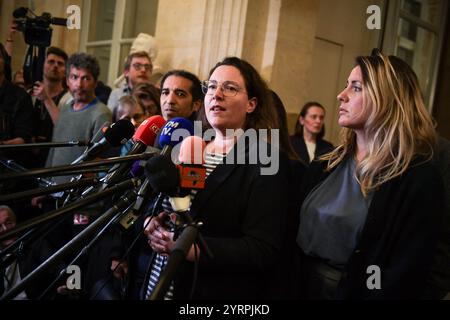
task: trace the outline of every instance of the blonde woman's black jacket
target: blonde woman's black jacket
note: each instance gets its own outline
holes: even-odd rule
[[[404,174],[385,183],[375,191],[359,241],[347,263],[337,290],[337,299],[419,299],[423,294],[436,246],[438,233],[444,209],[444,189],[442,179],[432,164],[421,159],[416,159]],[[303,200],[311,189],[328,176],[330,172],[325,172],[326,163],[315,161],[306,174],[302,196]],[[381,289],[368,290],[367,281],[374,271],[368,273],[367,268],[373,265],[379,267],[381,271]]]

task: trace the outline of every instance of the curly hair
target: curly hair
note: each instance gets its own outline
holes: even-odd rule
[[[69,57],[68,62],[67,60],[66,77],[68,78],[70,73],[70,69],[73,67],[77,69],[85,69],[89,71],[92,75],[95,81],[97,81],[100,74],[100,67],[97,58],[92,55],[85,53],[75,53]]]

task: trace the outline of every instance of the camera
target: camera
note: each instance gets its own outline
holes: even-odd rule
[[[29,17],[27,13],[31,12],[28,8],[23,7],[16,9],[13,13],[14,18],[13,22],[17,25],[17,30],[24,34],[25,41],[28,45],[32,46],[43,47],[49,47],[51,43],[52,31],[51,24],[56,25],[67,26],[67,19],[61,18],[54,18],[50,13],[44,12],[41,16],[37,16],[33,13],[34,17]]]
[[[67,26],[67,19],[63,18],[58,18],[52,17],[50,13],[45,12],[39,17],[26,7],[21,7],[13,11],[14,20],[13,21],[16,25],[16,29],[24,34],[25,43],[29,45],[25,59],[23,68],[24,78],[26,85],[30,85],[38,81],[42,81],[43,77],[43,68],[45,60],[46,48],[51,45],[52,31],[51,25]]]

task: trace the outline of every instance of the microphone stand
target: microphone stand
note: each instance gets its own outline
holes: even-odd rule
[[[86,162],[80,164],[74,165],[68,165],[32,170],[25,172],[13,173],[9,173],[5,174],[0,177],[0,181],[15,179],[26,178],[33,178],[39,176],[50,176],[54,174],[58,174],[64,172],[65,174],[70,173],[74,173],[75,170],[80,170],[94,168],[100,166],[105,166],[113,164],[121,163],[139,160],[147,159],[151,157],[157,153],[151,152],[149,153],[145,153],[120,157],[116,157],[108,159]]]
[[[15,172],[24,172],[28,170],[11,159],[0,159],[0,163],[6,167],[8,169]],[[55,183],[49,180],[43,179],[45,178],[39,178],[39,177],[35,179],[38,181],[39,185],[46,187],[50,186],[55,185]]]
[[[119,212],[125,209],[135,200],[134,191],[128,191],[125,195],[121,197],[115,205],[103,214],[88,227],[81,232],[38,267],[7,292],[0,298],[0,301],[10,300],[15,297],[21,292],[33,281],[50,268],[63,259],[69,254],[80,247],[84,242],[87,239],[97,233],[101,226],[113,216]]]
[[[115,225],[117,221],[123,217],[128,210],[121,210],[116,213],[114,217],[110,219],[111,214],[107,217],[104,217],[105,214],[101,216],[103,222],[98,224],[99,227],[105,220],[107,223],[102,229],[101,231],[97,233],[94,237],[78,254],[68,265],[74,265],[82,256],[87,254],[89,251],[98,241],[110,227]],[[39,300],[43,299],[60,279],[66,274],[67,267],[60,271],[60,272],[56,279],[54,280],[40,296],[38,299]],[[128,200],[130,205],[136,199],[136,195],[134,191],[129,191],[125,196]],[[88,228],[92,226],[91,224]]]
[[[139,179],[135,178],[132,178],[100,192],[87,197],[84,199],[71,204],[64,207],[60,209],[54,210],[27,221],[1,234],[0,235],[0,241],[10,238],[16,235],[25,230],[40,224],[48,221],[53,220],[59,217],[67,214],[84,206],[89,205],[109,196],[113,195],[118,192],[124,191],[136,187],[139,183]]]
[[[178,269],[181,264],[185,259],[192,245],[195,241],[197,237],[198,233],[198,228],[202,226],[201,221],[196,223],[192,223],[186,226],[181,233],[171,253],[167,264],[163,271],[159,280],[157,284],[151,294],[148,298],[148,300],[161,300],[169,288],[175,276]]]
[[[31,190],[24,191],[2,196],[0,196],[0,203],[15,200],[19,200],[49,194],[75,188],[76,187],[83,187],[98,183],[99,179],[95,178],[87,178],[75,182],[65,183],[44,188],[39,188]]]
[[[86,141],[70,141],[66,142],[59,142],[37,143],[18,144],[6,145],[0,145],[0,152],[1,150],[12,149],[17,149],[38,148],[44,148],[65,147],[85,146],[89,146],[91,144],[84,142]]]

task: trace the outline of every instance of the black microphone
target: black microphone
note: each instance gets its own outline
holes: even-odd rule
[[[117,147],[123,144],[133,136],[134,132],[134,126],[130,121],[126,120],[120,120],[115,123],[111,124],[104,132],[104,137],[100,141],[96,142],[82,154],[82,155],[72,162],[72,164],[77,164],[83,161],[88,161],[93,159],[97,156],[102,152],[111,147]],[[101,130],[105,130],[103,126]]]
[[[67,147],[88,146],[90,142],[84,141],[69,141],[65,142],[55,142],[33,143],[18,144],[4,145],[0,145],[0,152],[1,150],[10,149],[21,149],[42,148],[46,148]]]
[[[66,18],[62,18],[52,17],[51,19],[51,23],[54,25],[67,26],[67,20]]]
[[[152,146],[160,130],[165,124],[165,120],[160,116],[152,116],[144,121],[138,128],[135,133],[133,137],[135,142],[131,150],[126,155],[133,155],[141,153],[145,151],[148,146]],[[123,164],[112,167],[107,176],[103,179],[103,186],[99,189],[103,189],[116,182],[123,178],[127,174],[129,173],[129,170],[132,164]]]
[[[178,169],[169,157],[162,155],[158,155],[148,160],[145,166],[145,175],[148,180],[150,185],[155,192],[161,192],[167,194],[175,194],[178,192],[179,182],[180,181]]]
[[[14,18],[22,18],[26,17],[26,16],[28,12],[28,8],[24,7],[19,7],[13,11],[13,14]]]
[[[16,201],[24,199],[30,199],[37,196],[46,195],[61,191],[70,190],[74,188],[78,188],[92,185],[98,182],[98,178],[86,178],[78,181],[49,186],[34,189],[15,193],[4,195],[0,195],[0,203],[4,203],[10,201]]]
[[[135,222],[143,212],[146,207],[147,201],[152,198],[154,194],[161,193],[174,193],[178,190],[179,180],[179,172],[175,165],[172,162],[168,156],[158,155],[148,160],[145,166],[145,174],[146,178],[140,188],[138,192],[136,201],[132,209],[119,221],[119,225],[123,227],[123,229],[128,230]]]

